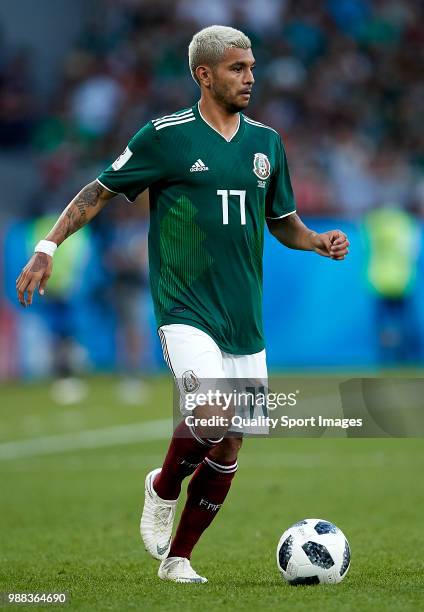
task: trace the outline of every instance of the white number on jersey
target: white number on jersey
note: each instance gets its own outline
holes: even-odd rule
[[[245,203],[246,191],[244,190],[217,190],[217,195],[222,197],[222,202],[223,225],[228,225],[229,196],[238,196],[239,198],[240,215],[241,221],[241,225],[246,225]]]

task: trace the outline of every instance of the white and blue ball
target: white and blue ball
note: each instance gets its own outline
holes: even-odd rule
[[[351,554],[349,544],[343,532],[331,522],[321,519],[305,519],[296,523],[286,530],[281,537],[277,547],[277,561],[278,567],[284,579],[289,583],[293,585],[336,584],[342,581],[348,572]]]

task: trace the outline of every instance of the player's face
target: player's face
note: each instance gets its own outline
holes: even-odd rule
[[[251,49],[244,49],[232,48],[226,50],[223,60],[212,69],[210,88],[212,94],[216,101],[223,106],[230,112],[237,112],[244,109],[249,104],[251,92],[254,83],[253,70],[255,64],[255,60]]]

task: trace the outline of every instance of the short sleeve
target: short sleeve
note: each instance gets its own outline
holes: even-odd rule
[[[266,205],[265,214],[267,219],[275,219],[282,218],[296,211],[296,207],[285,151],[281,138],[278,137],[277,161],[275,170],[272,176],[270,185],[267,192],[266,199]]]
[[[112,192],[122,194],[131,202],[148,187],[162,178],[163,168],[161,161],[160,142],[157,133],[152,124],[148,123],[131,139],[123,153],[107,168],[103,171],[97,179],[99,183]]]

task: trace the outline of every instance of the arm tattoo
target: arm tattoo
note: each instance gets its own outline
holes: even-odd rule
[[[86,224],[100,209],[100,201],[101,197],[106,191],[100,184],[95,181],[83,188],[79,194],[75,197],[62,214],[47,238],[59,244],[68,237]]]
[[[47,269],[46,268],[48,264],[47,256],[46,254],[42,252],[38,252],[36,258],[31,267],[30,271],[33,272],[38,272],[41,270]]]
[[[99,183],[95,182],[86,186],[76,197],[73,201],[73,203],[77,208],[80,214],[81,220],[86,218],[86,210],[91,207],[95,207],[97,205],[99,196],[103,193],[104,189]]]

